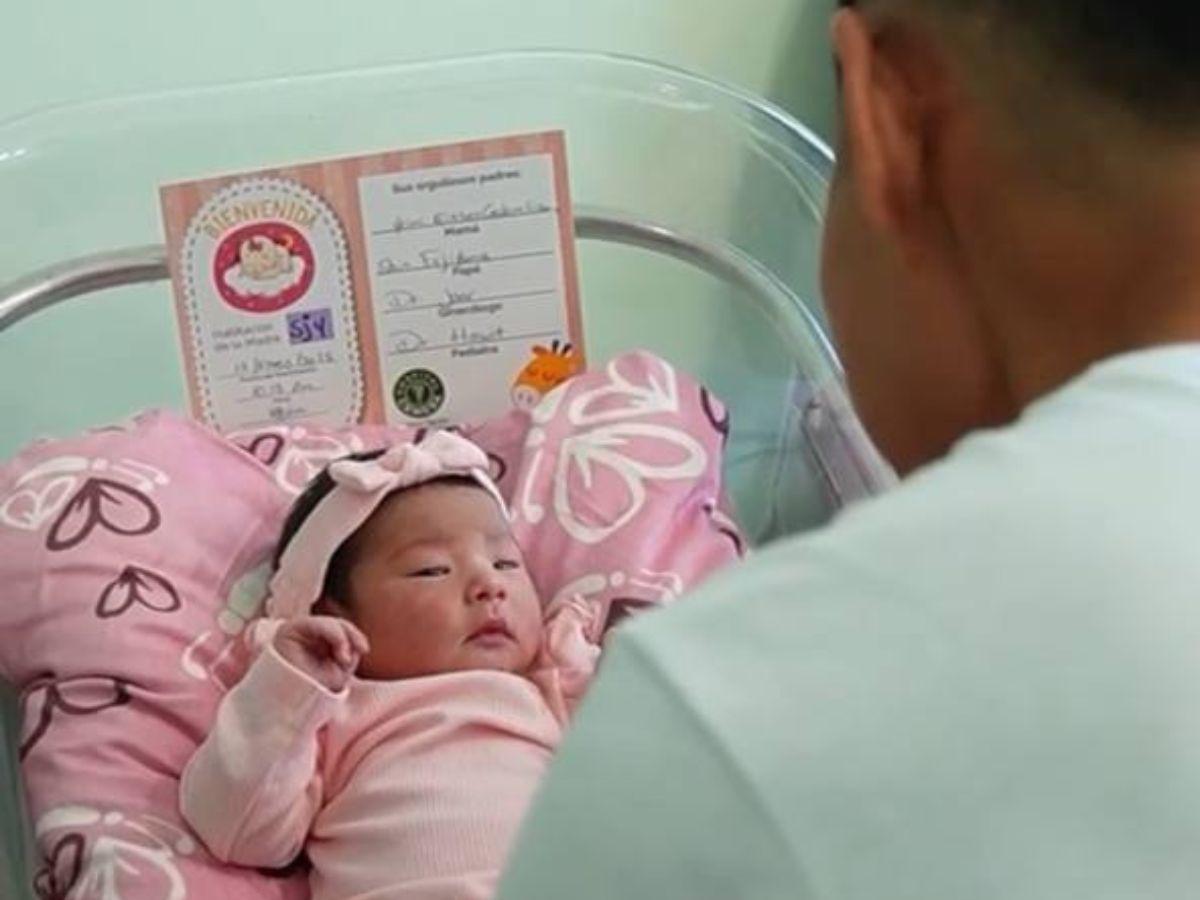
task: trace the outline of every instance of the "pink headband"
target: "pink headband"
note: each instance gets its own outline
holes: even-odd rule
[[[487,490],[507,516],[505,504],[496,486],[487,473],[489,461],[485,453],[471,442],[453,433],[439,431],[430,433],[420,444],[408,443],[394,446],[378,458],[366,461],[342,460],[332,463],[327,470],[335,485],[333,490],[319,502],[294,535],[280,558],[278,569],[271,580],[266,612],[272,617],[286,618],[307,613],[321,595],[329,562],[338,547],[356,531],[391,493],[448,476],[471,477]]]

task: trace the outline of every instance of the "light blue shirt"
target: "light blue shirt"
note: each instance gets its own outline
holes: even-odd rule
[[[745,898],[804,900],[1174,900],[1200,896],[1200,347],[1190,344],[1108,360],[1029,409],[1014,426],[973,436],[891,493],[849,511],[821,533],[774,546],[666,611],[634,624],[616,640],[528,820],[501,889],[501,900],[691,900]]]

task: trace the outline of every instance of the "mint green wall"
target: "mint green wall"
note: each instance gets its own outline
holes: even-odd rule
[[[781,101],[821,130],[827,125],[830,88],[826,21],[831,0],[508,0],[291,0],[108,0],[88,3],[54,0],[5,3],[0,14],[0,120],[42,104],[185,85],[287,75],[492,50],[557,47],[610,51],[647,57],[731,81]]]

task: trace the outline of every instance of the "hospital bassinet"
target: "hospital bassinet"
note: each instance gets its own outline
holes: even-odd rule
[[[62,107],[0,124],[0,356],[4,369],[2,457],[41,434],[61,434],[152,406],[183,407],[185,394],[161,237],[157,186],[203,176],[492,135],[552,129],[565,130],[576,219],[587,352],[593,365],[634,346],[648,348],[702,379],[728,402],[734,415],[726,475],[745,528],[757,541],[819,525],[847,500],[879,490],[891,477],[848,410],[837,361],[825,337],[817,283],[820,221],[832,156],[819,139],[785,113],[749,95],[655,64],[606,56],[538,51],[236,85]],[[6,802],[0,827],[0,894],[19,897],[17,872],[28,849],[13,804]],[[7,797],[18,784],[11,746],[0,750],[0,791]],[[14,731],[9,703],[5,744]]]

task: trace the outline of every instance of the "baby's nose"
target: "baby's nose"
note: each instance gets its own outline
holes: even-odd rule
[[[486,572],[482,573],[472,584],[469,590],[469,599],[475,602],[494,602],[506,600],[506,591],[501,581],[490,567]]]

